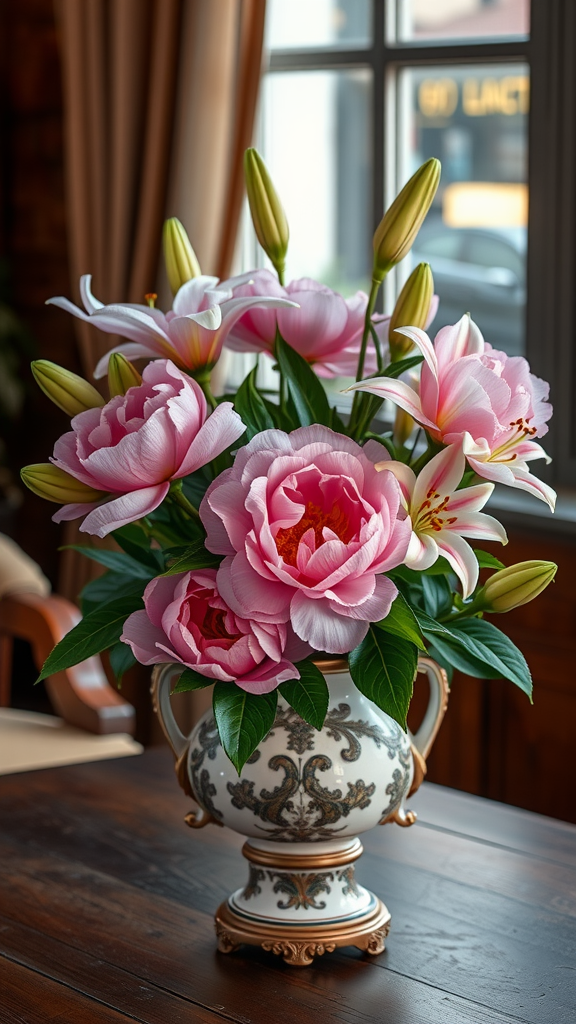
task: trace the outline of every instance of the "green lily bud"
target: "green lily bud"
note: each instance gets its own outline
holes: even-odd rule
[[[398,298],[391,317],[389,328],[389,344],[391,361],[395,362],[407,356],[413,347],[413,342],[407,336],[397,333],[397,328],[410,327],[425,328],[434,291],[434,284],[430,265],[426,263],[420,263],[413,271],[404,285]]]
[[[404,258],[411,248],[418,232],[435,196],[440,179],[441,165],[437,159],[431,158],[422,165],[409,180],[386,212],[374,235],[373,244],[374,252],[373,281],[381,282],[390,269]]]
[[[58,467],[50,463],[28,465],[21,470],[21,477],[26,486],[37,495],[47,500],[61,504],[91,502],[97,501],[107,493],[90,487]]]
[[[283,283],[285,260],[289,238],[289,229],[285,213],[265,163],[256,149],[250,148],[245,151],[244,164],[246,187],[253,224],[260,244],[276,269],[281,283]]]
[[[112,398],[116,396],[126,394],[129,388],[142,385],[142,377],[132,363],[122,354],[117,352],[110,356],[108,367],[108,381],[110,396]]]
[[[528,560],[514,565],[497,572],[490,577],[476,600],[480,606],[489,612],[506,612],[530,602],[542,592],[554,578],[558,567],[554,562],[535,560]]]
[[[50,361],[41,359],[31,362],[31,369],[34,377],[40,388],[51,400],[56,405],[71,417],[89,409],[103,406],[105,401],[96,388],[83,378]]]
[[[184,227],[178,218],[174,217],[166,220],[163,229],[163,243],[165,263],[169,282],[172,292],[175,295],[183,284],[195,277],[201,276],[201,269],[197,258]]]

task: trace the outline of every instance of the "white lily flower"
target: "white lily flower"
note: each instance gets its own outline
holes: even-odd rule
[[[495,518],[480,512],[495,487],[490,483],[476,485],[458,490],[466,465],[462,444],[455,443],[444,449],[429,462],[417,476],[407,465],[391,460],[376,464],[378,470],[392,472],[399,481],[406,507],[412,522],[412,534],[404,564],[413,569],[423,570],[433,565],[440,555],[444,556],[462,583],[463,596],[466,600],[477,585],[479,570],[478,562],[471,546],[462,538],[467,537],[477,540],[494,540],[506,544],[507,538],[504,528]]]
[[[210,370],[218,360],[226,337],[239,318],[252,307],[296,307],[296,303],[283,298],[255,296],[233,298],[234,288],[251,280],[254,273],[247,273],[222,282],[218,278],[204,275],[189,280],[179,290],[174,298],[173,309],[165,314],[157,309],[146,305],[123,303],[105,305],[94,297],[91,290],[91,275],[82,275],[80,289],[84,310],[62,296],[49,299],[47,304],[55,305],[107,333],[121,335],[129,340],[112,349],[98,363],[94,376],[100,378],[106,375],[109,358],[113,353],[120,352],[129,359],[146,358],[169,358],[181,369],[193,373]]]

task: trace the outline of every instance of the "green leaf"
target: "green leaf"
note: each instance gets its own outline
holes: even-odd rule
[[[328,709],[329,693],[325,678],[321,672],[311,660],[300,661],[296,666],[300,673],[300,678],[284,682],[279,687],[281,695],[300,716],[317,730],[321,730]]]
[[[318,423],[327,426],[331,426],[332,420],[332,413],[325,390],[308,362],[279,336],[276,343],[276,353],[280,370],[287,382],[290,396],[294,404],[299,422],[302,426]]]
[[[532,689],[532,681],[528,666],[522,654],[507,636],[491,623],[474,617],[461,619],[451,623],[439,623],[414,608],[415,614],[425,638],[431,642],[445,660],[455,668],[474,677],[492,679],[504,677],[512,681],[531,697]]]
[[[430,576],[422,574],[421,584],[425,610],[433,618],[437,618],[450,612],[453,604],[453,594],[452,589],[446,577],[442,576]]]
[[[157,569],[152,569],[124,552],[119,552],[77,545],[70,545],[66,548],[78,551],[87,557],[122,575],[149,581],[157,573]]]
[[[479,549],[474,548],[474,553],[477,557],[480,568],[489,568],[497,570],[501,570],[507,567],[499,559],[489,552]]]
[[[423,362],[423,357],[420,353],[416,355],[407,357],[399,361],[391,363],[383,370],[363,379],[363,383],[371,380],[375,378],[385,377],[390,378],[397,378],[407,371]]]
[[[141,598],[146,585],[145,580],[132,577],[128,577],[109,571],[85,585],[80,594],[80,599],[82,614],[85,616],[101,605],[105,605],[114,600],[132,595],[137,598]]]
[[[185,668],[182,674],[179,678],[172,692],[177,693],[186,692],[206,688],[214,683],[214,679],[204,676],[197,672],[189,668]]]
[[[532,690],[532,682],[530,670],[522,653],[508,637],[492,623],[483,619],[471,618],[457,621],[451,627],[452,634],[465,641],[471,654],[497,670],[497,674],[512,681],[531,698]]]
[[[425,630],[426,637],[431,640],[431,655],[443,665],[449,664],[452,668],[472,677],[477,678],[489,679],[500,678],[500,674],[492,667],[487,666],[484,662],[471,654],[469,650],[447,631],[445,635],[437,633],[430,634]]]
[[[213,709],[223,748],[236,769],[239,775],[245,763],[272,727],[275,719],[277,703],[277,690],[264,694],[250,694],[233,683],[219,682],[215,684],[213,694]]]
[[[109,655],[110,664],[119,687],[123,676],[130,668],[134,666],[137,662],[129,645],[123,642],[119,642],[110,648]]]
[[[112,535],[122,550],[135,559],[150,567],[155,575],[165,567],[161,551],[151,548],[150,539],[138,523],[132,523],[113,531]]]
[[[407,357],[402,360],[389,364],[382,373],[376,375],[391,378],[397,378],[407,371],[423,362],[423,356],[419,354],[417,355]]]
[[[207,550],[203,541],[198,541],[191,545],[180,548],[167,549],[164,554],[169,558],[174,557],[174,561],[162,575],[169,576],[183,572],[206,568],[213,568],[219,566],[222,557],[213,554]]]
[[[247,376],[239,388],[234,399],[234,406],[247,428],[247,441],[251,440],[257,433],[274,427],[274,422],[256,386],[256,378],[258,367],[256,366]]]
[[[418,654],[415,644],[386,632],[382,629],[371,625],[366,636],[359,646],[353,650],[349,656],[350,673],[357,688],[400,725],[406,731],[406,718],[412,694]]]
[[[429,656],[433,659],[446,671],[449,685],[451,686],[453,679],[454,669],[451,663],[443,658],[443,657],[436,647],[432,643],[429,646]]]
[[[126,596],[111,602],[105,606],[94,610],[85,617],[59,642],[45,661],[37,682],[51,675],[75,665],[115,644],[121,635],[126,618],[134,611],[143,607],[142,599],[135,596]]]
[[[422,650],[426,650],[418,622],[412,610],[402,595],[399,592],[392,605],[388,614],[385,618],[374,624],[377,627],[402,638],[410,641]]]

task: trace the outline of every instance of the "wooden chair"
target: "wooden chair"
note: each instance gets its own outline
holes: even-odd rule
[[[81,616],[75,605],[59,596],[25,592],[8,594],[0,599],[0,707],[9,707],[10,700],[13,642],[17,637],[30,643],[36,667],[40,668],[55,644],[80,620]],[[92,657],[72,668],[57,673],[46,680],[46,687],[55,712],[67,723],[95,734],[127,733],[135,735],[135,710],[108,682],[100,658]]]

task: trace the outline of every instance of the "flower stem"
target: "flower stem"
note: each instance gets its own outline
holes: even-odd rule
[[[365,315],[364,326],[359,356],[356,377],[356,382],[362,380],[367,349],[368,339],[370,335],[372,313],[373,314],[381,281],[372,280],[371,288]],[[363,403],[364,395],[359,392],[355,392],[354,395],[349,425],[351,435],[354,436],[354,431],[359,418],[360,409]]]
[[[188,516],[198,522],[201,522],[198,511],[185,496],[182,490],[182,480],[176,480],[171,484],[168,496],[171,500],[186,512]]]
[[[206,372],[195,375],[196,380],[203,392],[208,404],[212,411],[216,408],[217,404],[213,394],[212,394],[210,386],[210,372]]]

